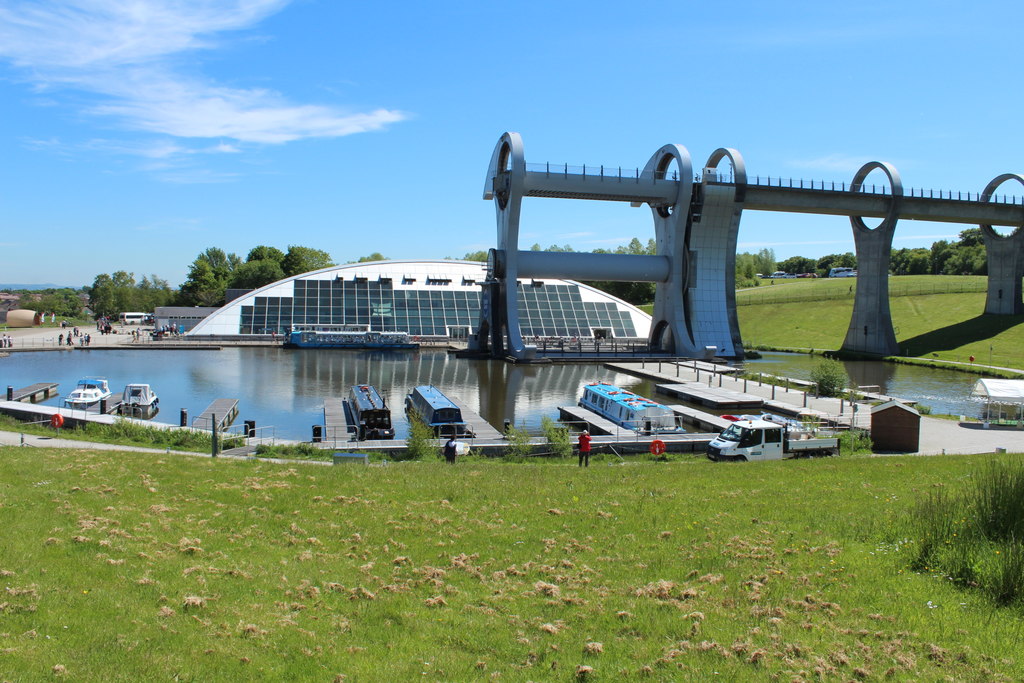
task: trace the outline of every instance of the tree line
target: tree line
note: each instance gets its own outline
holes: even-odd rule
[[[83,306],[82,293],[87,296],[88,306],[94,316],[113,316],[126,311],[151,311],[160,306],[219,306],[224,304],[227,289],[255,289],[288,277],[336,265],[329,252],[309,247],[294,245],[283,251],[275,247],[260,245],[250,250],[245,259],[216,247],[205,248],[191,263],[185,282],[176,290],[156,275],[144,276],[137,281],[134,273],[123,271],[97,275],[93,283],[81,292],[68,288],[23,292],[19,304],[23,308],[51,313],[68,318],[80,316]],[[961,231],[957,241],[938,240],[930,248],[905,248],[891,251],[890,270],[894,275],[938,274],[987,275],[986,254],[979,227]],[[777,261],[773,250],[766,248],[754,253],[736,253],[736,287],[747,287],[760,285],[758,274],[767,276],[778,270],[793,274],[812,273],[824,278],[833,267],[858,267],[853,252],[826,255],[817,259],[799,256]],[[596,280],[585,283],[635,305],[650,303],[654,299],[655,283],[602,281]],[[646,255],[657,254],[655,239],[650,239],[645,243],[634,237],[629,243],[612,249],[596,249],[591,253]],[[575,252],[571,245],[551,245],[545,249],[534,243],[532,251]],[[487,261],[487,250],[466,253],[464,260]],[[383,254],[375,253],[359,258],[356,262],[387,260]]]

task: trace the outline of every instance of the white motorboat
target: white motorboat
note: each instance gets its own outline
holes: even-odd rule
[[[154,416],[159,410],[159,398],[148,384],[135,383],[126,385],[122,394],[119,412],[123,415],[148,419]]]
[[[88,408],[99,404],[101,400],[108,399],[111,395],[107,380],[103,378],[88,377],[79,380],[75,388],[64,400],[64,406],[71,408]]]

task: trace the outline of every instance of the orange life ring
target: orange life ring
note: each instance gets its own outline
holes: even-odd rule
[[[50,420],[50,424],[53,428],[58,429],[62,427],[64,423],[64,419],[62,415],[58,413],[56,413],[51,416]]]
[[[659,455],[664,453],[666,449],[665,443],[661,440],[655,439],[650,444],[649,450],[651,454],[655,455]]]

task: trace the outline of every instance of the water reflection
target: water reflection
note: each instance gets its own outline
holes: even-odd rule
[[[163,412],[160,421],[177,422],[180,409],[186,409],[193,418],[215,398],[240,398],[240,420],[253,419],[261,426],[274,426],[277,437],[309,440],[312,424],[322,424],[324,399],[345,397],[351,384],[375,383],[392,408],[399,438],[408,433],[403,413],[405,395],[417,384],[433,384],[464,402],[498,428],[507,420],[536,429],[544,416],[558,419],[557,406],[576,403],[584,383],[597,380],[613,382],[626,387],[636,386],[638,379],[591,364],[517,366],[498,361],[457,360],[443,351],[425,350],[410,352],[289,350],[261,347],[253,348],[228,348],[220,351],[112,350],[13,354],[0,360],[0,385],[20,387],[43,381],[59,381],[62,394],[67,393],[77,380],[86,375],[105,376],[116,393],[128,382],[149,382],[160,397]],[[46,402],[59,405],[59,397]]]
[[[970,397],[977,379],[977,375],[936,368],[872,361],[847,361],[842,362],[853,386],[878,386],[881,393],[917,401],[928,406],[936,413],[979,417],[984,405]],[[811,370],[820,361],[820,357],[801,354],[765,352],[762,359],[746,361],[745,366],[753,372],[759,371],[801,379],[810,379]]]
[[[116,394],[129,382],[149,382],[160,397],[162,412],[158,420],[177,423],[180,409],[186,409],[193,418],[215,398],[239,398],[239,420],[256,420],[259,426],[273,426],[279,438],[309,440],[313,424],[322,424],[324,399],[345,397],[351,384],[371,382],[377,386],[391,405],[399,437],[408,434],[403,409],[405,395],[417,384],[432,384],[457,397],[499,429],[506,419],[536,430],[544,416],[557,419],[557,406],[575,404],[585,382],[608,381],[656,399],[654,385],[607,369],[598,364],[512,365],[498,361],[459,360],[435,349],[410,352],[288,350],[261,347],[253,348],[227,348],[220,351],[119,350],[77,350],[70,352],[16,353],[0,360],[0,388],[50,381],[59,382],[62,396],[82,377],[92,375],[106,377]],[[843,364],[857,386],[878,385],[883,393],[919,400],[937,412],[981,416],[981,405],[969,399],[976,376],[949,371],[866,361],[848,361]],[[807,379],[818,357],[773,353],[746,364],[753,370]],[[51,405],[60,404],[60,397],[46,401]]]

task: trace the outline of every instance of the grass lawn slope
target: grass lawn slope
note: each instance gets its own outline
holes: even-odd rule
[[[996,608],[978,592],[958,588],[934,570],[911,571],[904,518],[927,493],[964,481],[984,457],[838,458],[726,465],[699,460],[580,468],[548,465],[404,463],[378,467],[327,467],[63,450],[0,448],[0,571],[6,591],[0,597],[0,680],[156,680],[503,680],[520,681],[707,680],[717,673],[725,680],[1020,680],[1024,675],[1020,659],[1021,607]]]
[[[977,363],[1024,369],[1024,316],[984,316],[985,291],[965,291],[977,286],[971,278],[954,278],[950,276],[908,276],[890,279],[890,309],[898,343],[904,355],[962,362],[974,356]],[[788,280],[784,288],[776,285],[773,292],[758,291],[773,288],[764,287],[737,293],[738,302],[751,302],[737,307],[742,336],[746,345],[824,350],[834,350],[841,346],[849,326],[853,301],[848,278],[838,289],[835,280]]]

